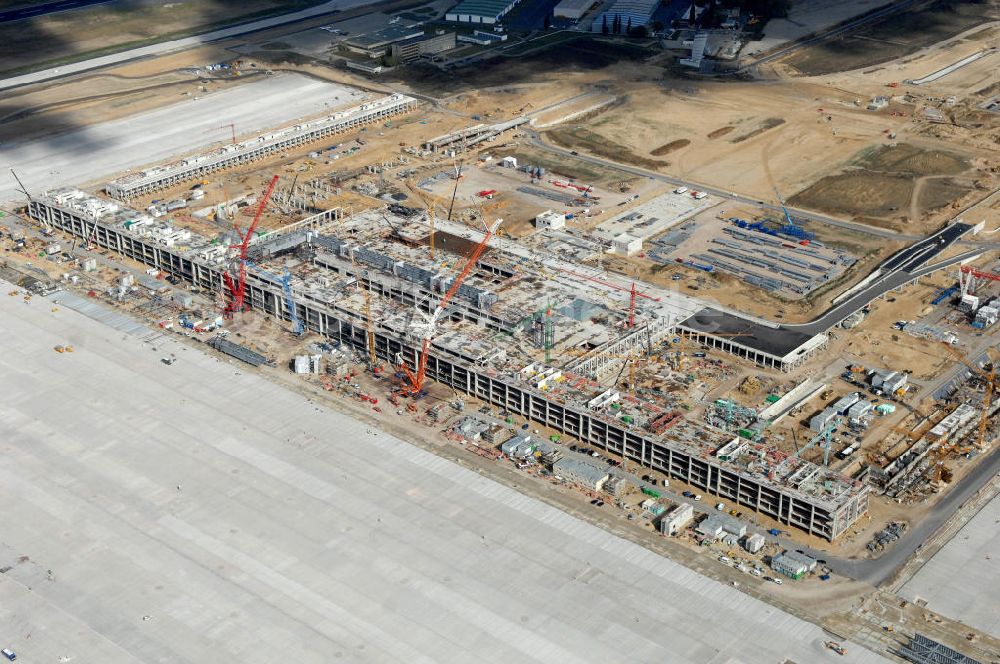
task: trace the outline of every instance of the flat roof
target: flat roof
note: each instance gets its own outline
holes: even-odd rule
[[[419,26],[411,26],[407,27],[395,25],[378,30],[374,32],[356,35],[346,39],[341,43],[362,48],[373,48],[408,39],[424,35],[424,29]]]
[[[554,10],[565,9],[584,9],[588,8],[595,3],[595,0],[562,0],[555,6]]]
[[[537,500],[268,381],[236,361],[220,360],[161,335],[153,352],[141,340],[155,331],[145,326],[126,336],[66,306],[53,316],[49,299],[0,298],[0,330],[8,350],[0,358],[8,398],[0,400],[0,433],[8,462],[0,463],[0,497],[6,509],[0,563],[12,566],[0,579],[0,623],[15,626],[5,644],[30,661],[55,661],[67,655],[115,664],[163,661],[268,663],[279,653],[282,661],[397,661],[620,662],[625,648],[634,662],[817,661],[825,656],[821,628]],[[852,643],[843,662],[887,662],[883,657]],[[72,354],[53,353],[52,346],[70,339],[77,350]],[[179,358],[171,367],[159,362],[170,351]]]
[[[449,14],[463,14],[481,16],[494,18],[503,15],[508,9],[513,0],[464,0],[446,12]]]
[[[782,359],[811,340],[814,335],[777,325],[770,325],[714,308],[704,308],[680,323],[681,327],[692,331],[715,335],[739,345]]]

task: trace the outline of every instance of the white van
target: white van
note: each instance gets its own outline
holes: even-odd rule
[[[687,192],[688,188],[684,186],[677,187],[674,191],[675,194],[683,194]]]

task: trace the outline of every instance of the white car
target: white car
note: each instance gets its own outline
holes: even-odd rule
[[[778,585],[782,585],[783,583],[783,581],[782,580],[778,578],[772,577],[771,580],[774,583]]]
[[[702,497],[699,493],[694,496],[694,500],[697,501],[701,501]]]
[[[727,556],[723,555],[719,555],[718,560],[719,562],[728,563],[730,562],[730,560]]]
[[[750,569],[750,574],[757,577],[760,577],[762,573],[759,570],[755,569]]]

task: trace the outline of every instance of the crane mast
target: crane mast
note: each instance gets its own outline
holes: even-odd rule
[[[415,396],[421,392],[425,380],[429,351],[435,332],[436,323],[445,310],[448,304],[472,270],[485,250],[489,242],[502,222],[500,218],[491,225],[484,223],[484,236],[469,257],[465,265],[439,303],[433,313],[423,339],[416,374],[402,361],[400,365],[410,382],[410,393]]]
[[[240,245],[233,245],[229,248],[236,248],[240,249],[238,276],[236,280],[229,274],[228,270],[222,274],[225,285],[229,292],[229,299],[224,308],[224,316],[228,319],[232,319],[235,313],[243,311],[246,287],[246,262],[250,241],[258,225],[268,201],[279,179],[277,174],[271,180],[263,196],[250,226],[242,237]]]

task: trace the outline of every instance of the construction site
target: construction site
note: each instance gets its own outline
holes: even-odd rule
[[[190,400],[181,385],[202,371],[229,402],[225,432],[199,411],[211,449],[325,501],[340,491],[336,455],[348,454],[344,486],[358,480],[352,527],[378,542],[381,525],[406,518],[422,524],[469,499],[469,514],[488,521],[490,489],[447,476],[452,493],[407,514],[454,464],[572,519],[593,522],[609,538],[626,538],[700,579],[823,627],[796,656],[801,661],[933,661],[925,652],[969,652],[968,662],[986,662],[1000,641],[987,607],[957,607],[930,582],[948,573],[939,560],[971,559],[954,534],[992,501],[1000,432],[996,337],[1000,315],[1000,262],[996,261],[1000,166],[990,145],[1000,128],[994,109],[996,34],[976,28],[896,62],[810,74],[802,51],[760,61],[742,81],[676,72],[677,62],[632,43],[620,55],[556,31],[577,61],[558,64],[559,40],[505,56],[506,73],[479,58],[487,49],[416,53],[455,36],[401,27],[368,31],[393,14],[353,7],[341,22],[328,17],[121,65],[52,86],[19,86],[1,140],[11,162],[0,214],[0,271],[11,312],[23,305],[32,326],[70,316],[87,334],[39,335],[51,352],[43,369],[142,350],[143,390]],[[249,431],[235,411],[266,394],[288,410],[349,422],[324,430],[279,419],[282,441]],[[390,517],[368,491],[398,464],[415,478],[385,480],[401,498]],[[198,542],[198,556],[224,551],[184,518],[165,522],[173,537]],[[587,658],[555,637],[538,641],[538,662]],[[407,68],[380,72],[369,51],[408,49]],[[186,480],[139,469],[128,485],[140,488],[144,471],[188,502]],[[719,642],[700,636],[683,648],[699,663]],[[488,529],[456,535],[485,550],[501,535]],[[26,323],[11,323],[19,346],[34,348]],[[111,99],[105,112],[92,105],[87,81]],[[401,640],[373,659],[389,661],[407,648]],[[265,564],[281,566],[295,555],[290,544]],[[325,486],[303,474],[320,457]],[[169,437],[152,436],[168,469]],[[197,661],[199,646],[173,653],[179,661]],[[449,9],[436,4],[414,11],[424,18]],[[664,54],[678,49],[676,35],[662,37]],[[10,548],[11,569],[31,579]],[[476,86],[451,87],[475,70]],[[239,472],[214,459],[211,473]],[[178,427],[198,428],[179,409]],[[98,338],[109,326],[124,342]],[[330,48],[350,64],[332,66]],[[55,448],[28,460],[35,469]],[[158,617],[134,605],[144,623]],[[493,560],[508,569],[512,552]],[[285,627],[304,634],[306,620]]]

